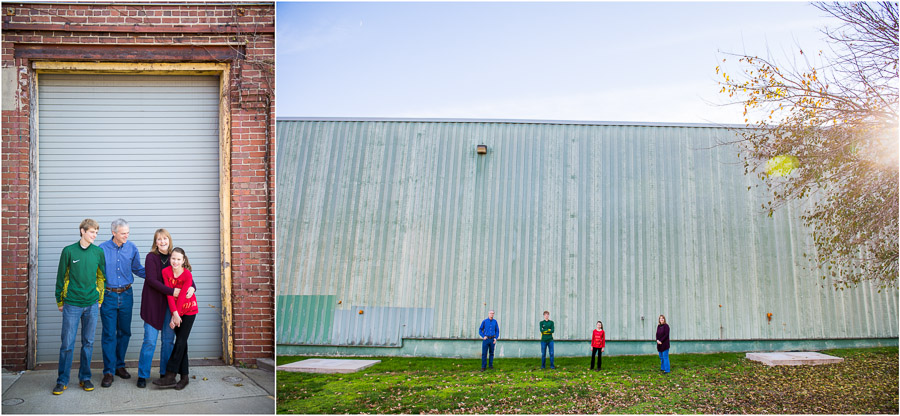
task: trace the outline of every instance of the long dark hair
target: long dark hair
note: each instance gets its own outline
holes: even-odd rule
[[[605,330],[604,329],[602,321],[598,320],[597,323],[599,323],[601,326],[601,330]]]
[[[183,257],[184,259],[184,263],[183,267],[189,271],[192,271],[191,266],[185,252],[182,248],[178,247],[174,247],[176,248],[172,249],[172,253],[176,252],[180,253]]]

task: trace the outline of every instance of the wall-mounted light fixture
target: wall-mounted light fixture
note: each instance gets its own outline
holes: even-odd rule
[[[477,154],[486,154],[488,149],[487,146],[488,145],[480,144],[476,146],[476,150]]]

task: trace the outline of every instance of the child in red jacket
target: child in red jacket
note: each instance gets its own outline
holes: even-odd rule
[[[605,349],[605,333],[603,329],[603,325],[601,321],[598,321],[596,328],[593,332],[592,340],[591,344],[592,348],[591,365],[590,369],[594,371],[595,356],[597,356],[597,364],[596,371],[600,371],[602,363],[602,354]]]
[[[176,336],[173,350],[168,362],[165,375],[154,383],[162,388],[173,387],[177,390],[184,389],[188,383],[189,374],[187,349],[187,341],[196,316],[199,310],[195,295],[192,299],[186,298],[187,289],[193,284],[190,264],[183,249],[177,247],[172,250],[170,257],[170,266],[162,270],[162,276],[166,286],[181,289],[178,297],[168,296],[167,300],[172,316],[169,326],[174,330]],[[175,378],[177,372],[181,377],[176,385]]]

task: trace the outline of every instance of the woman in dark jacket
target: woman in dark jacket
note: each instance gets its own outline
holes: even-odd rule
[[[157,340],[161,334],[162,342],[160,356],[160,376],[165,374],[167,363],[174,347],[175,333],[168,325],[171,318],[167,302],[167,296],[177,296],[180,290],[167,287],[163,281],[162,270],[168,266],[170,253],[173,246],[171,236],[167,230],[159,229],[155,231],[153,243],[150,252],[146,255],[145,262],[146,277],[141,300],[141,317],[144,322],[144,336],[139,359],[137,387],[142,388],[146,387],[146,380],[150,377],[150,373]],[[191,298],[195,286],[188,290],[187,297]]]
[[[669,333],[669,328],[664,315],[659,315],[659,323],[656,334],[657,348],[661,362],[661,371],[668,374],[670,371],[670,364],[668,355],[670,346]]]

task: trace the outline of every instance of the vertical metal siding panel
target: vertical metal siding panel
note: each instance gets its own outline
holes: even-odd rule
[[[508,310],[514,310],[516,315],[522,315],[522,291],[526,287],[524,276],[528,260],[525,255],[524,247],[528,228],[526,209],[528,179],[527,170],[527,150],[529,142],[524,131],[511,124],[506,124],[504,129],[509,142],[509,147],[512,151],[509,191],[510,214],[509,230],[505,239],[505,245],[510,252],[509,279],[507,285],[505,302]],[[526,337],[528,332],[523,332],[522,336]]]
[[[650,237],[649,226],[649,215],[647,195],[647,188],[649,184],[647,176],[649,144],[645,140],[643,128],[635,128],[635,135],[630,145],[632,152],[635,179],[633,196],[634,200],[634,208],[633,213],[635,220],[635,227],[632,234],[634,243],[632,256],[635,260],[635,289],[638,301],[635,305],[636,307],[629,319],[633,322],[636,330],[642,332],[642,326],[639,322],[639,316],[645,313],[645,310],[661,310],[660,305],[654,304],[649,293],[649,283],[652,278],[648,273],[646,261],[650,254],[648,250],[648,241]]]
[[[307,182],[302,190],[305,194],[301,199],[305,202],[301,204],[300,220],[309,222],[308,233],[317,237],[306,241],[305,256],[299,260],[304,270],[301,273],[301,294],[314,294],[318,292],[318,288],[323,282],[323,277],[319,273],[323,257],[326,253],[319,253],[325,249],[318,242],[322,239],[324,231],[323,210],[325,206],[323,196],[327,189],[327,171],[328,167],[326,162],[332,140],[314,140],[312,150],[308,155],[307,163],[309,167]]]
[[[469,290],[469,283],[473,277],[467,267],[466,259],[470,258],[472,254],[471,240],[472,236],[474,196],[472,192],[474,181],[474,163],[475,159],[474,142],[469,136],[469,131],[472,127],[471,123],[465,123],[459,127],[459,132],[456,136],[458,172],[459,181],[457,198],[459,202],[455,239],[457,243],[455,251],[456,255],[453,264],[453,276],[457,276],[461,283],[455,286],[452,295],[458,312],[457,318],[453,320],[454,334],[458,337],[462,338],[471,333],[472,312],[471,294]]]
[[[487,272],[491,280],[487,287],[488,292],[500,309],[512,312],[511,304],[506,301],[511,297],[504,291],[504,282],[506,281],[503,251],[503,246],[505,223],[509,218],[504,209],[506,207],[500,202],[504,200],[504,193],[508,191],[509,186],[504,186],[505,182],[510,178],[509,161],[511,150],[509,143],[507,124],[492,125],[488,134],[496,144],[491,150],[492,163],[496,166],[495,174],[492,178],[490,189],[491,220],[488,228],[487,243]],[[513,314],[509,312],[506,316],[512,318]]]
[[[567,294],[563,309],[565,313],[560,317],[563,322],[561,334],[561,338],[573,338],[577,334],[575,330],[583,319],[584,314],[581,296],[585,296],[579,291],[580,281],[585,277],[579,274],[579,262],[582,255],[579,249],[579,190],[578,151],[579,143],[572,130],[572,126],[563,126],[563,141],[566,151],[567,158],[565,179],[566,183],[566,204],[565,217],[567,234],[566,243],[567,247],[566,254]]]
[[[664,152],[663,143],[674,140],[667,128],[654,135],[651,130],[641,129],[640,146],[644,166],[643,195],[643,213],[646,223],[643,246],[645,285],[644,283],[645,299],[644,306],[633,318],[640,337],[645,338],[649,337],[649,332],[656,328],[647,319],[657,311],[664,311],[678,319],[680,314],[671,302],[672,295],[669,291],[671,279],[665,272],[665,265],[660,262],[668,246],[666,239],[666,220],[665,179],[663,175],[665,164],[658,156]],[[641,316],[646,317],[642,322]]]
[[[610,306],[606,310],[604,327],[611,337],[615,334],[615,339],[627,339],[627,334],[623,333],[618,315],[620,308],[612,306],[618,304],[621,295],[617,290],[620,277],[615,266],[616,259],[615,252],[615,225],[618,213],[616,209],[617,200],[614,196],[615,183],[618,179],[615,161],[616,157],[615,140],[608,129],[601,129],[603,163],[600,174],[603,178],[602,225],[602,250],[604,261],[604,278],[607,283],[604,299],[604,303]]]
[[[490,136],[495,145],[490,151],[491,162],[495,169],[492,176],[487,197],[490,205],[489,224],[487,228],[486,243],[487,263],[484,269],[489,280],[486,286],[486,293],[495,303],[499,309],[511,311],[510,305],[504,303],[504,295],[502,291],[501,258],[499,250],[502,223],[506,218],[500,210],[501,206],[498,202],[503,189],[502,184],[505,178],[509,177],[506,168],[507,164],[508,148],[503,129],[505,125],[501,124],[492,129]],[[512,317],[512,312],[506,315]]]
[[[609,213],[605,222],[607,241],[608,275],[611,282],[610,296],[606,299],[612,304],[618,304],[620,299],[625,299],[623,291],[623,271],[621,265],[621,253],[619,241],[619,230],[622,217],[620,207],[623,199],[619,196],[622,180],[622,169],[619,161],[620,155],[619,138],[615,135],[609,134],[607,156],[609,169],[607,177],[608,190],[606,199]],[[610,334],[614,333],[627,340],[630,334],[626,333],[622,317],[622,307],[612,308],[609,321],[610,325],[613,329]]]
[[[355,176],[360,157],[360,148],[355,143],[354,124],[343,124],[334,128],[330,140],[339,141],[342,147],[342,156],[337,162],[338,180],[334,185],[337,189],[337,198],[330,209],[335,211],[340,226],[336,232],[338,241],[333,246],[331,255],[334,260],[333,271],[327,287],[336,295],[340,304],[335,303],[334,308],[338,310],[345,309],[344,303],[347,298],[347,292],[351,277],[352,261],[346,261],[352,257],[355,240],[355,232],[357,220],[354,209],[355,193],[355,181],[359,178]]]
[[[457,256],[460,211],[459,207],[460,201],[460,184],[459,141],[455,135],[457,124],[449,124],[442,130],[442,135],[449,145],[448,154],[448,176],[447,183],[448,187],[447,200],[444,205],[444,212],[443,219],[446,225],[444,236],[446,240],[446,251],[443,275],[443,288],[442,293],[444,297],[443,308],[443,323],[446,331],[452,339],[459,337],[457,322],[457,317],[454,296],[455,292],[454,288],[459,278],[455,273],[455,267]]]
[[[489,205],[486,201],[487,196],[486,185],[490,180],[489,172],[486,170],[488,165],[487,161],[495,147],[492,138],[485,133],[483,125],[478,125],[476,131],[472,134],[473,140],[478,144],[486,144],[489,150],[489,154],[476,157],[475,165],[475,182],[472,187],[473,197],[473,211],[472,252],[470,257],[463,260],[468,264],[473,281],[469,290],[473,307],[472,323],[480,322],[484,317],[489,309],[494,309],[497,319],[505,319],[505,310],[499,307],[495,299],[486,292],[487,282],[492,279],[482,266],[487,260],[485,241],[485,231],[491,222],[486,209]],[[507,331],[509,328],[501,328]],[[502,337],[507,333],[501,333]]]
[[[635,127],[624,127],[625,132],[621,140],[622,144],[623,186],[619,197],[623,202],[621,216],[624,220],[619,231],[619,242],[623,260],[624,295],[630,302],[625,303],[624,313],[621,318],[625,327],[625,333],[632,339],[638,338],[639,328],[635,326],[633,316],[637,313],[636,308],[640,301],[637,291],[638,278],[635,260],[635,244],[636,214],[636,166],[633,145],[635,138]]]
[[[351,124],[344,124],[332,127],[330,140],[337,141],[341,149],[341,157],[335,161],[336,180],[334,184],[336,198],[329,210],[333,211],[338,226],[335,233],[331,256],[333,259],[331,275],[324,289],[338,296],[333,307],[337,310],[347,308],[344,304],[352,267],[352,262],[346,261],[352,256],[355,240],[355,231],[357,219],[354,207],[355,195],[355,182],[358,178],[356,174],[360,156],[360,149],[356,144],[354,129],[357,125]]]
[[[741,269],[745,275],[749,272],[750,278],[746,278],[749,290],[740,299],[749,299],[749,308],[747,316],[751,322],[756,323],[747,334],[747,339],[758,339],[763,338],[766,328],[769,324],[765,318],[766,311],[762,304],[759,271],[760,258],[759,245],[758,209],[755,204],[754,195],[758,194],[758,188],[754,188],[756,181],[752,175],[744,175],[744,181],[741,185],[741,190],[746,195],[742,209],[738,212],[748,226],[747,232],[743,235],[734,236],[736,243],[747,260],[747,266]],[[747,191],[743,190],[746,185]]]
[[[534,220],[532,213],[533,207],[528,203],[533,198],[532,187],[535,182],[532,169],[533,163],[533,149],[536,137],[530,128],[518,128],[508,123],[504,128],[515,142],[515,171],[512,177],[514,184],[515,217],[516,221],[514,233],[510,238],[509,244],[514,250],[514,260],[515,264],[512,282],[507,302],[507,309],[515,312],[519,319],[512,322],[510,334],[515,334],[519,338],[528,337],[528,318],[532,318],[526,311],[534,295],[533,276],[533,255],[531,248],[533,238]]]

